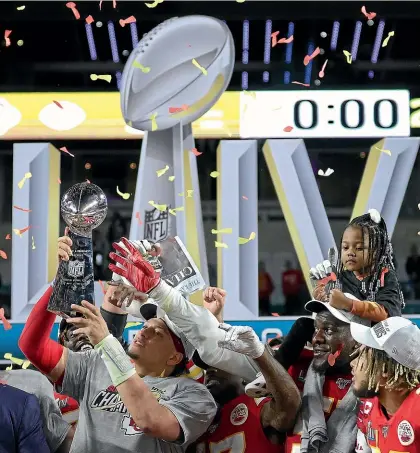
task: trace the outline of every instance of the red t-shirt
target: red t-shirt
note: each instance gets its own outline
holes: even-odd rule
[[[352,383],[352,379],[351,375],[336,375],[334,376],[326,376],[323,389],[324,403],[324,410],[326,421],[339,403],[344,397],[348,391]],[[313,358],[313,350],[304,349],[298,362],[289,368],[288,372],[295,382],[302,393],[304,385],[307,371]],[[300,453],[301,420],[298,419],[294,432],[287,435],[285,447],[285,453]]]
[[[383,453],[416,453],[420,452],[420,395],[416,395],[416,390],[413,390],[405,400],[394,415],[388,419],[383,412],[378,397],[371,399],[366,399],[361,402],[357,425],[360,430],[365,435],[367,443],[371,447],[372,452]]]
[[[284,296],[298,295],[300,291],[302,286],[303,280],[302,272],[299,270],[288,270],[282,273],[282,286]]]
[[[79,416],[79,405],[77,401],[70,397],[56,392],[54,392],[54,396],[62,414],[64,420],[73,425],[77,423]]]
[[[211,426],[206,434],[201,438],[196,447],[197,453],[281,453],[283,452],[283,446],[272,444],[267,438],[261,425],[261,410],[264,405],[271,400],[268,398],[263,398],[253,399],[244,394],[239,396],[223,406],[219,423],[215,426]]]

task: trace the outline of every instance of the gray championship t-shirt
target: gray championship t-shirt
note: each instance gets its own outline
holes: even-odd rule
[[[63,383],[60,390],[78,401],[80,405],[79,420],[70,453],[178,453],[185,452],[188,445],[198,439],[209,427],[216,413],[216,403],[204,385],[188,378],[177,377],[157,378],[145,377],[144,381],[161,405],[169,409],[176,417],[182,429],[183,434],[181,442],[168,442],[146,435],[141,428],[136,426],[120,397],[110,378],[106,367],[101,357],[95,350],[76,353],[69,351]]]
[[[49,447],[52,453],[56,451],[62,443],[70,429],[70,425],[64,420],[54,396],[54,391],[53,386],[47,378],[39,372],[31,370],[25,370],[0,371],[0,380],[4,381],[9,385],[32,394],[37,397],[40,405],[41,415],[43,423],[44,433]]]

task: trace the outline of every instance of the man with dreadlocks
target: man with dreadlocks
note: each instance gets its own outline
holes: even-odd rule
[[[327,260],[311,269],[311,276],[317,283],[312,296],[317,300],[328,301],[335,308],[345,310],[373,322],[379,322],[391,316],[400,316],[404,302],[394,265],[392,245],[389,238],[385,221],[375,209],[370,209],[368,213],[353,219],[346,228],[341,239],[341,246],[338,258],[338,269]],[[343,293],[351,293],[357,300],[348,299]],[[331,292],[326,290],[326,284],[331,288]]]
[[[420,452],[420,420],[418,416],[420,409],[420,330],[407,319],[400,317],[392,317],[377,324],[371,328],[351,323],[351,332],[354,339],[362,345],[352,362],[353,388],[355,395],[362,398],[369,398],[361,404],[358,420],[358,447],[356,451],[369,451],[366,446],[370,447],[371,451],[385,453],[393,452],[416,453]]]

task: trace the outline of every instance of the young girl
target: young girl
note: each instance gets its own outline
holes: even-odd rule
[[[338,258],[338,269],[324,279],[319,266],[315,269],[311,269],[311,275],[317,279],[317,285],[313,292],[313,297],[318,300],[327,301],[335,308],[345,310],[376,323],[393,316],[401,316],[401,310],[405,304],[394,266],[392,245],[389,238],[385,222],[381,217],[378,211],[371,209],[368,213],[353,219],[344,231],[341,241],[341,247]],[[343,293],[349,293],[355,296],[358,300],[353,300],[346,297]],[[326,290],[327,283],[333,288],[329,294]]]

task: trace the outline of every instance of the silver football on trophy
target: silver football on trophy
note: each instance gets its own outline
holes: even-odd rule
[[[107,199],[102,189],[91,183],[86,182],[79,183],[71,187],[63,196],[61,202],[61,214],[65,222],[69,227],[70,231],[78,235],[89,238],[92,236],[92,230],[96,228],[103,222],[106,217],[108,208],[107,203]]]

